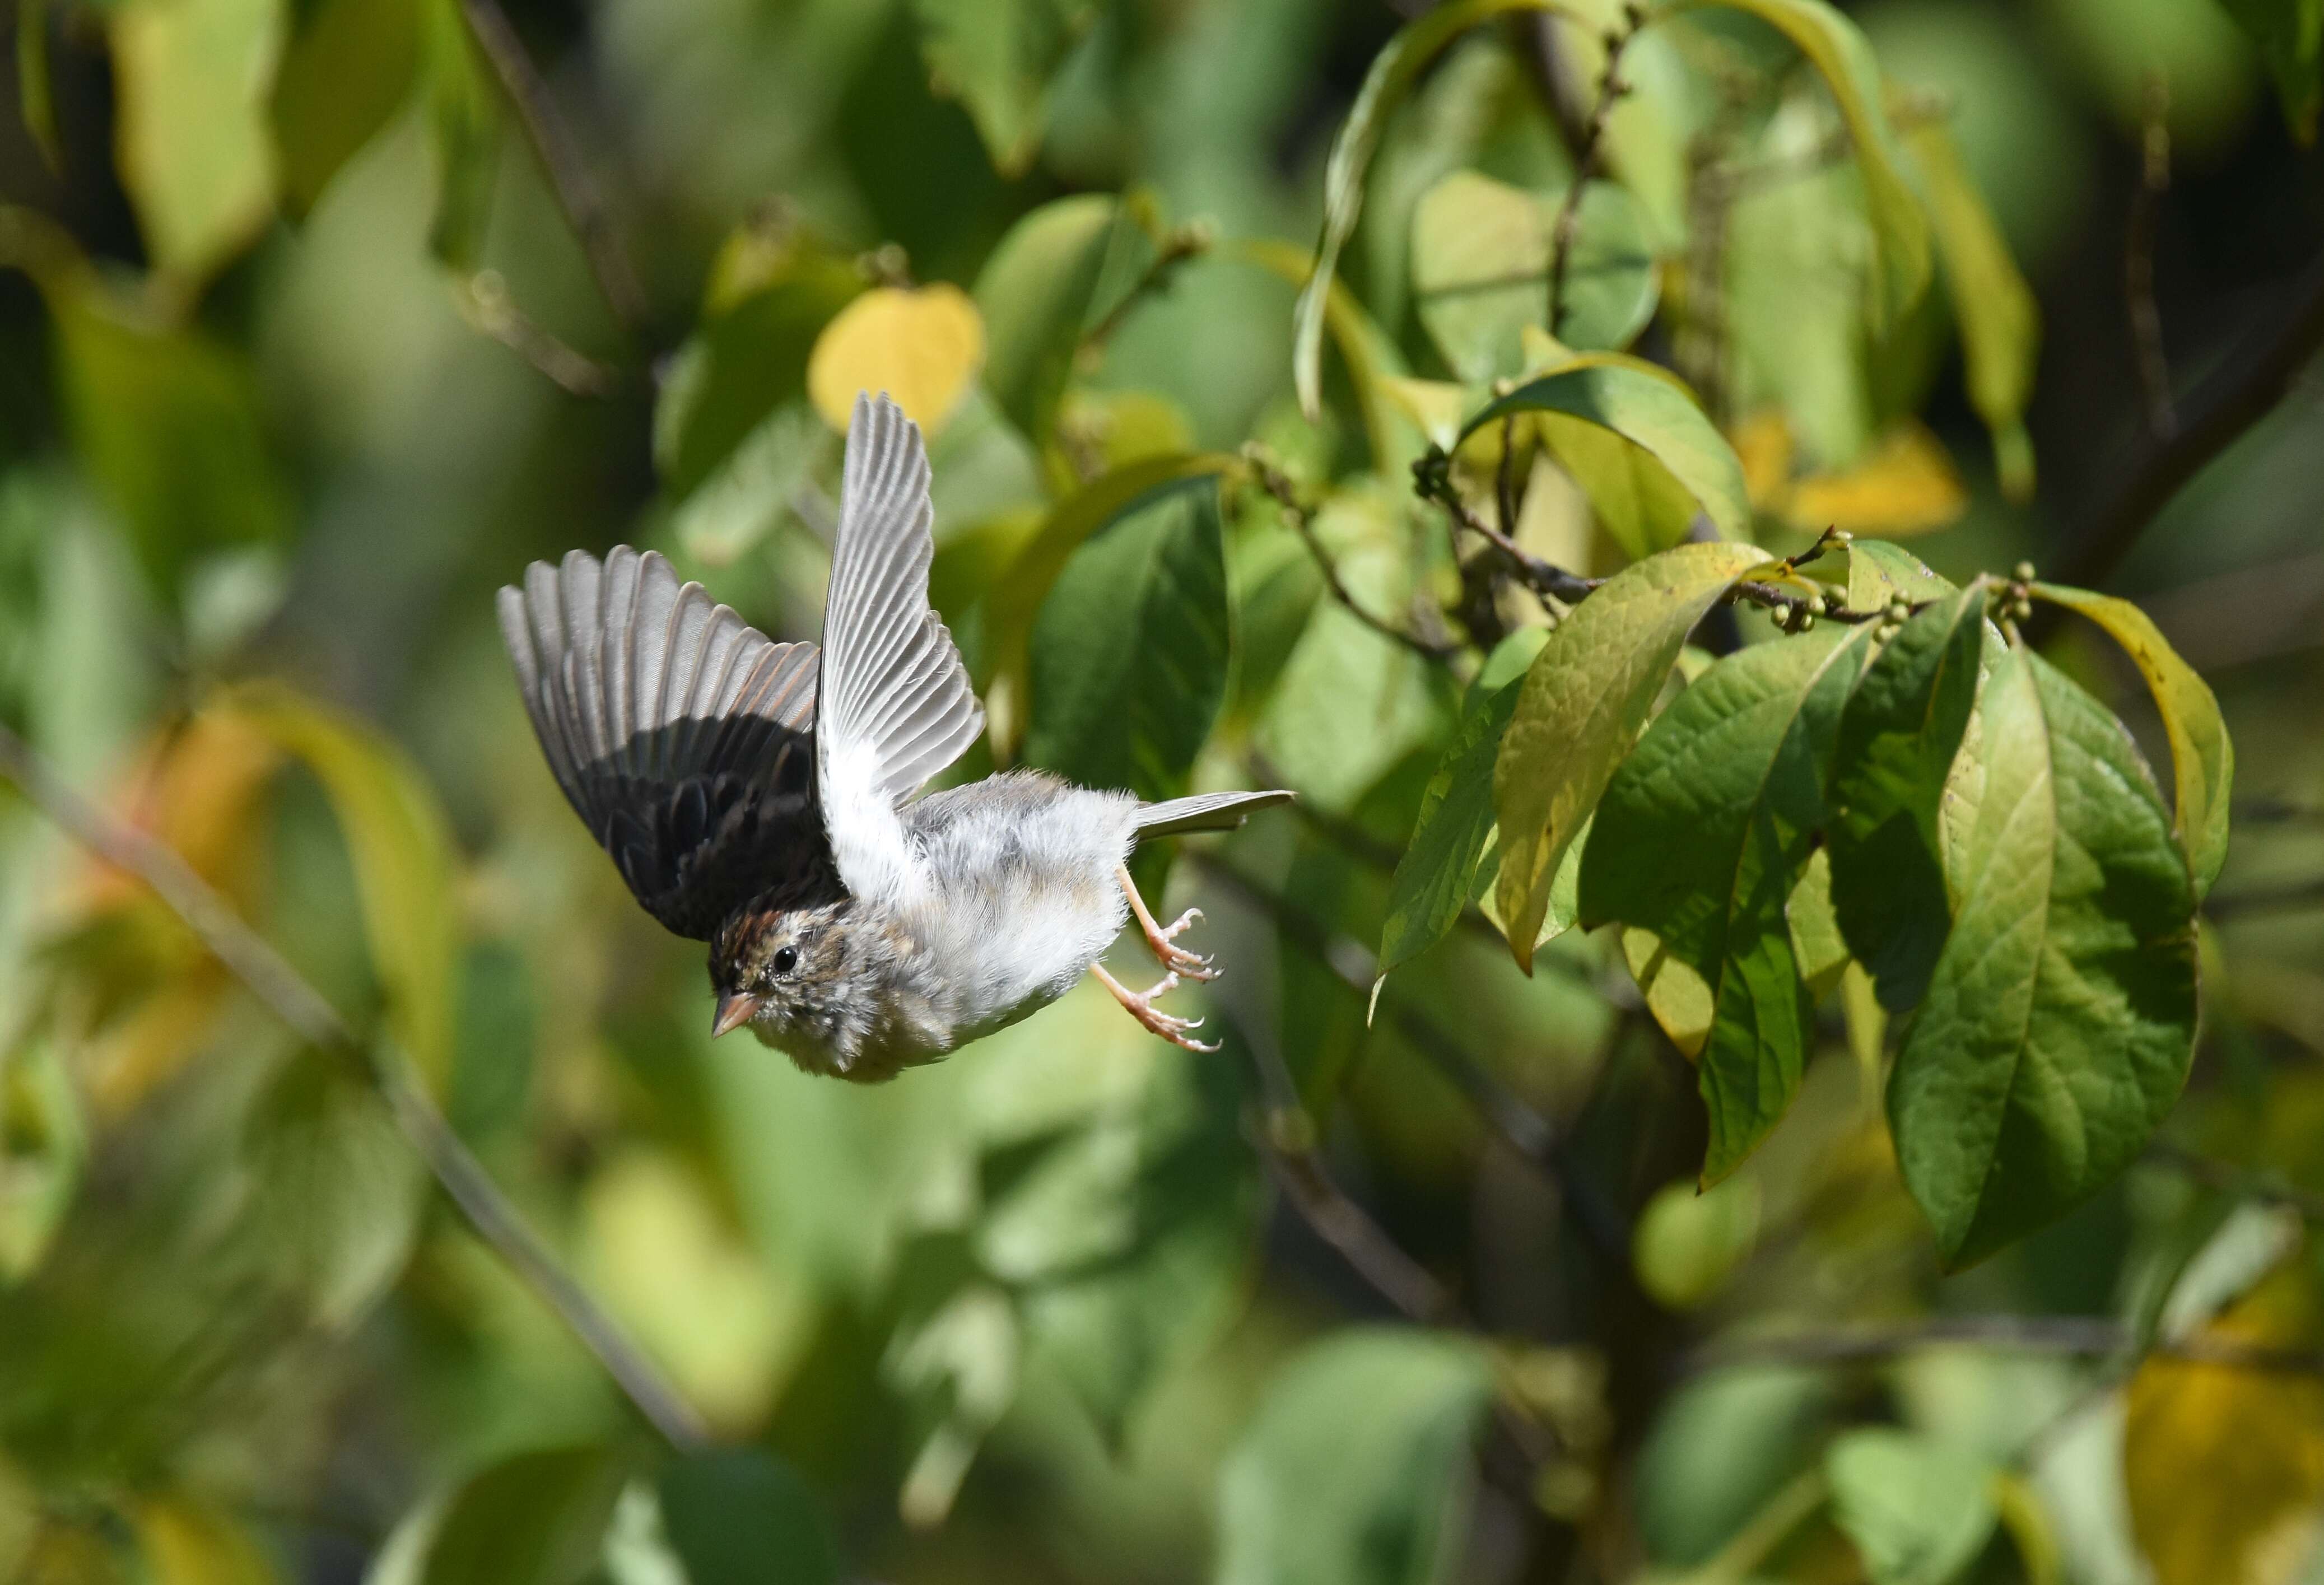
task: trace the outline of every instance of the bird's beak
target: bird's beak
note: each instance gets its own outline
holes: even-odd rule
[[[715,1007],[712,1032],[714,1037],[724,1036],[751,1019],[761,1006],[759,998],[746,993],[733,992],[720,995]]]

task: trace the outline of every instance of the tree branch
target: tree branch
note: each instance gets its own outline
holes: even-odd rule
[[[1722,1341],[1692,1350],[1679,1361],[1680,1377],[1750,1365],[1838,1365],[1884,1360],[1931,1347],[1958,1344],[2024,1353],[2098,1358],[2124,1353],[2138,1346],[2134,1329],[2105,1317],[1987,1314],[1934,1317],[1901,1324],[1827,1332],[1810,1332]],[[2146,1351],[2159,1357],[2255,1371],[2324,1376],[2324,1350],[2257,1345],[2227,1338],[2192,1336],[2154,1341]]]
[[[1615,105],[1630,90],[1618,76],[1622,54],[1647,20],[1644,9],[1634,3],[1624,6],[1622,24],[1605,35],[1606,60],[1594,100],[1579,147],[1575,150],[1573,176],[1553,226],[1547,308],[1548,330],[1554,338],[1562,333],[1566,277],[1579,227],[1579,211],[1586,185],[1593,176],[1600,158],[1607,124]]]
[[[1314,510],[1300,499],[1292,482],[1263,448],[1255,444],[1245,446],[1243,454],[1259,484],[1279,506],[1316,565],[1333,598],[1366,627],[1433,661],[1447,660],[1462,653],[1463,647],[1449,640],[1421,635],[1372,613],[1357,600],[1346,585],[1330,553],[1314,530]]]
[[[603,196],[551,95],[498,0],[460,0],[469,26],[502,83],[583,253],[604,301],[626,331],[641,344],[649,343],[650,314],[643,291],[612,224]]]
[[[14,733],[0,725],[0,769],[34,806],[92,853],[144,882],[183,920],[218,961],[301,1039],[355,1064],[381,1094],[398,1126],[476,1234],[503,1258],[596,1357],[638,1411],[676,1448],[693,1451],[708,1444],[708,1433],[692,1410],[527,1226],[413,1079],[401,1052],[359,1040],[334,1007],[212,889],[175,852],[140,830],[116,820],[67,785]]]

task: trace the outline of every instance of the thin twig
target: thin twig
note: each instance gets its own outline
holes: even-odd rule
[[[1081,350],[1085,355],[1103,346],[1139,302],[1167,290],[1174,276],[1183,265],[1207,253],[1216,242],[1213,227],[1199,221],[1172,230],[1161,240],[1157,255],[1139,279],[1082,339]]]
[[[1450,1080],[1494,1131],[1520,1156],[1558,1184],[1590,1244],[1612,1261],[1627,1263],[1629,1245],[1626,1218],[1570,1158],[1554,1125],[1500,1081],[1453,1036],[1422,1010],[1398,1000],[1388,1006],[1388,1015],[1409,1044]],[[1204,873],[1269,914],[1284,936],[1329,969],[1354,996],[1369,1000],[1377,973],[1377,957],[1352,938],[1333,931],[1279,895],[1210,853],[1188,854]]]
[[[2128,314],[2149,434],[2166,443],[2176,432],[2177,421],[2171,392],[2171,378],[2154,289],[2154,245],[2161,200],[2169,185],[2171,163],[2167,79],[2160,71],[2149,73],[2146,86],[2141,180],[2135,190],[2126,237],[2124,268]]]
[[[1605,35],[1606,60],[1580,147],[1575,151],[1573,177],[1553,226],[1547,301],[1548,327],[1553,337],[1562,334],[1563,321],[1565,280],[1579,230],[1579,212],[1587,183],[1593,178],[1600,156],[1606,127],[1614,106],[1630,90],[1618,76],[1622,54],[1645,24],[1646,12],[1635,3],[1624,6],[1622,24]]]
[[[2310,1222],[2324,1223],[2324,1196],[2295,1186],[2272,1175],[2205,1156],[2169,1140],[2159,1138],[2150,1140],[2143,1154],[2147,1165],[2175,1172],[2206,1187],[2249,1200],[2289,1208]]]
[[[472,327],[513,350],[554,383],[575,396],[601,397],[610,394],[619,382],[615,370],[573,349],[527,316],[513,301],[499,272],[485,270],[455,284],[455,300],[463,318]]]
[[[35,806],[91,852],[147,884],[198,935],[212,955],[305,1042],[356,1064],[385,1101],[398,1126],[476,1234],[503,1258],[597,1358],[639,1412],[675,1447],[692,1451],[708,1444],[708,1433],[693,1411],[527,1226],[413,1079],[403,1054],[382,1042],[362,1042],[330,1002],[253,929],[172,850],[144,833],[115,819],[66,784],[17,735],[0,725],[0,770]]]
[[[2132,1328],[2105,1317],[1984,1314],[1935,1317],[1901,1324],[1824,1332],[1805,1332],[1719,1341],[1692,1350],[1680,1359],[1676,1371],[1683,1378],[1714,1370],[1753,1365],[1839,1365],[1885,1360],[1935,1346],[1967,1345],[2005,1351],[2094,1358],[2114,1356],[2136,1347]],[[2199,1336],[2155,1340],[2148,1352],[2163,1358],[2266,1372],[2324,1376],[2324,1350],[2251,1344],[2229,1338]]]
[[[472,31],[506,91],[608,308],[628,333],[642,344],[649,340],[650,315],[645,297],[613,225],[601,192],[548,87],[526,52],[521,39],[497,0],[462,0],[462,8]]]
[[[1314,528],[1314,510],[1299,497],[1296,486],[1263,448],[1253,444],[1243,449],[1259,485],[1277,502],[1318,568],[1333,598],[1368,628],[1433,661],[1443,661],[1462,654],[1463,647],[1451,640],[1425,636],[1374,614],[1357,600],[1344,582],[1334,561]]]
[[[2196,475],[2273,409],[2324,343],[2324,256],[2319,256],[2288,294],[2292,309],[2278,321],[2245,336],[2241,346],[2179,403],[2180,424],[2167,443],[2149,441],[2146,455],[2134,466],[2117,471],[2126,482],[2096,514],[2084,520],[2065,543],[2054,565],[2056,581],[2088,587],[2101,585],[2128,553],[2149,523]],[[2056,622],[2058,607],[2039,608],[2028,634],[2037,641]]]

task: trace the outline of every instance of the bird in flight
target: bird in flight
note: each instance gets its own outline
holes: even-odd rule
[[[924,782],[954,762],[982,730],[983,714],[951,634],[930,604],[930,473],[918,428],[887,397],[858,397],[850,425],[822,644],[772,642],[654,553],[617,547],[603,562],[577,549],[499,591],[498,615],[538,739],[562,790],[647,911],[675,934],[709,942],[715,1036],[745,1026],[806,1071],[878,1083],[1028,1017],[1093,973],[1146,1029],[1190,1050],[1214,1050],[1155,1001],[1185,981],[1213,978],[1213,965],[1177,943],[1199,910],[1160,926],[1134,886],[1126,861],[1143,838],[1238,826],[1251,809],[1291,798],[1289,791],[1218,792],[1148,804],[1127,791],[1084,788],[1023,769],[916,798]],[[1097,961],[1133,914],[1165,973],[1157,984],[1133,992]]]

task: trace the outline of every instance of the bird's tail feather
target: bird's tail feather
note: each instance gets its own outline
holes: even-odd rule
[[[1286,789],[1259,791],[1235,791],[1195,795],[1140,806],[1135,832],[1142,838],[1200,832],[1230,830],[1240,826],[1250,813],[1259,808],[1290,801],[1296,795]]]

